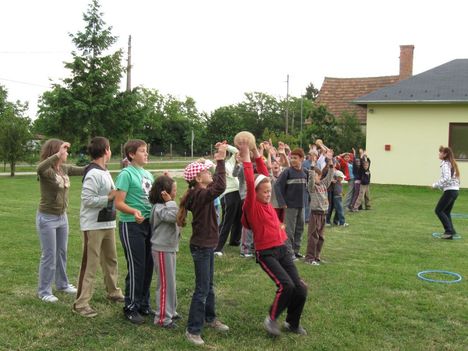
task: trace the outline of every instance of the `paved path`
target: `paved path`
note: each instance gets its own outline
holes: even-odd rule
[[[183,175],[183,169],[169,169],[165,170],[163,169],[146,169],[150,172],[154,174],[161,174],[165,171],[169,171],[170,174],[175,177],[178,177]],[[36,175],[36,172],[15,172],[15,176],[34,175]],[[10,176],[10,172],[2,172],[1,171],[0,176]],[[117,173],[121,170],[111,170],[108,172],[113,173]]]

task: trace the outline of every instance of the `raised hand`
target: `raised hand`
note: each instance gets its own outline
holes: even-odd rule
[[[215,144],[215,149],[216,147],[217,151],[214,155],[214,159],[217,160],[224,160],[226,156],[227,147],[227,143],[225,142],[219,142]]]
[[[161,196],[165,202],[171,201],[172,199],[171,195],[165,191],[162,191],[161,194]]]
[[[68,142],[63,142],[60,147],[59,152],[58,150],[57,154],[59,157],[66,156],[68,155],[68,151],[71,146],[72,145]]]
[[[242,162],[250,162],[250,149],[248,141],[244,140],[240,140],[242,141],[238,142],[237,146],[239,150],[239,157]]]

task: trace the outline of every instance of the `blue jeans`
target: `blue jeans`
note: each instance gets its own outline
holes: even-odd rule
[[[444,233],[453,235],[457,233],[456,232],[453,226],[451,218],[451,211],[456,200],[458,196],[458,190],[445,190],[443,194],[438,203],[435,209],[435,212],[442,224],[444,228]]]
[[[342,225],[345,223],[344,210],[342,202],[342,196],[334,196],[333,199],[333,204],[335,211],[335,215],[333,220],[334,224]]]
[[[190,334],[200,335],[205,321],[209,323],[215,320],[216,316],[215,309],[215,298],[213,278],[214,276],[214,248],[204,248],[193,245],[190,245],[191,254],[194,262],[195,274],[195,290],[193,294],[188,317],[187,330]]]

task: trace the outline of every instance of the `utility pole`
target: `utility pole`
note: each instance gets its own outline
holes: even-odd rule
[[[131,91],[131,67],[132,69],[131,62],[131,35],[129,35],[128,44],[128,48],[127,67],[127,80],[126,91],[129,92]]]
[[[289,114],[289,74],[287,74],[287,82],[286,80],[287,86],[286,103],[285,120],[285,134],[288,135]]]
[[[300,133],[301,137],[300,141],[301,149],[303,146],[303,134],[302,136],[303,128],[303,97],[301,97],[300,115]]]

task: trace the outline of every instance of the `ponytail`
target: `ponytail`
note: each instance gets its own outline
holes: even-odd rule
[[[440,152],[444,152],[445,156],[444,160],[449,162],[451,165],[452,171],[451,169],[452,176],[455,176],[456,178],[460,178],[460,173],[457,162],[456,161],[453,152],[450,147],[446,147],[440,146],[439,151]]]
[[[176,218],[177,225],[180,227],[185,227],[186,225],[186,219],[188,212],[187,208],[188,203],[190,200],[190,195],[197,183],[195,179],[191,180],[193,181],[188,182],[189,187],[181,199],[178,212]]]

